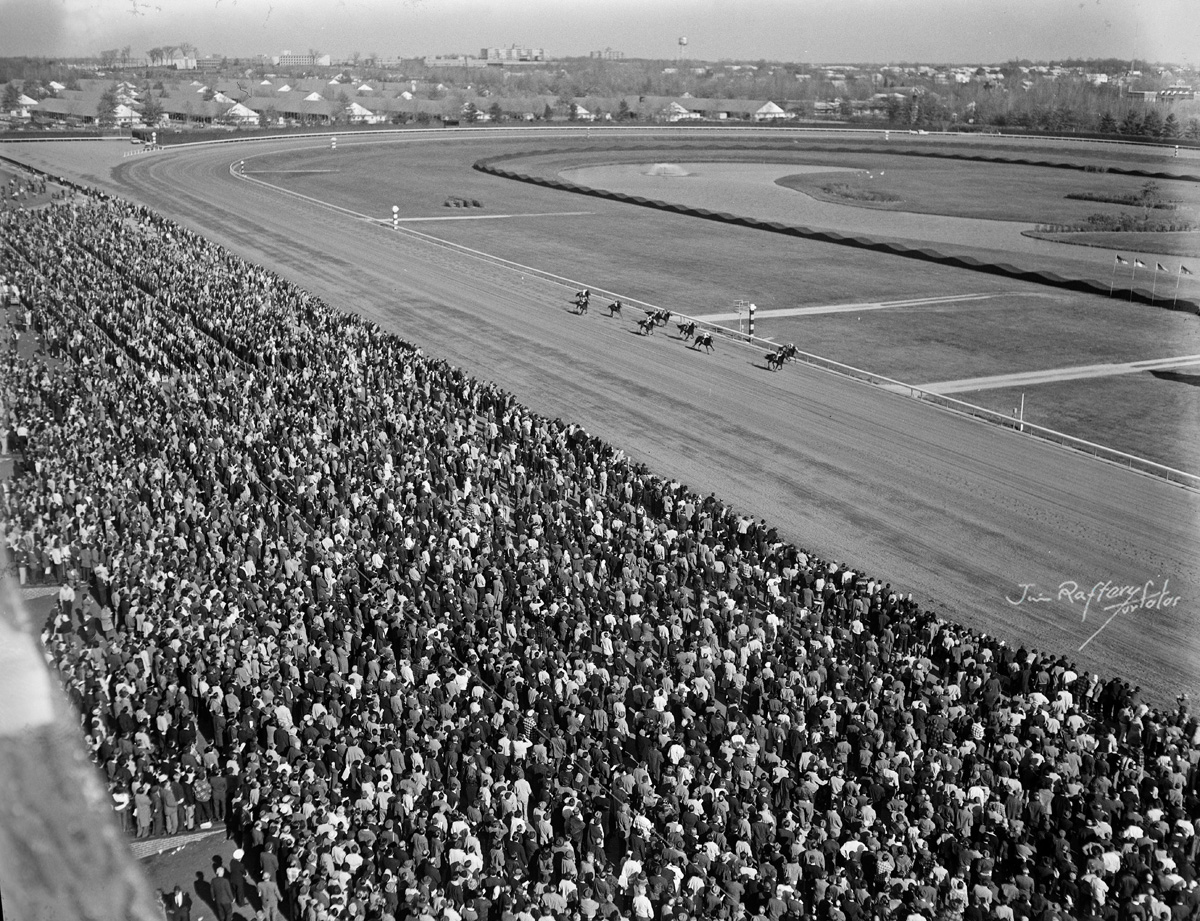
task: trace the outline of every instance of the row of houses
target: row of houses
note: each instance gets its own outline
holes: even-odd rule
[[[308,80],[265,79],[261,81],[218,80],[208,84],[198,81],[157,84],[153,90],[127,83],[117,83],[112,121],[121,126],[143,125],[153,120],[153,126],[222,124],[232,126],[304,124],[377,124],[424,120],[488,122],[498,115],[507,120],[532,121],[548,116],[583,121],[610,120],[625,112],[634,117],[675,122],[691,120],[733,120],[771,122],[794,118],[796,113],[770,100],[643,96],[583,97],[567,105],[557,96],[498,97],[448,92],[443,85],[428,87],[437,98],[417,97],[415,83],[401,84]],[[37,100],[21,93],[17,108],[10,113],[15,118],[89,125],[98,122],[105,95],[113,85],[104,81],[81,81],[80,89],[57,88],[53,95]],[[157,117],[143,118],[148,107]]]

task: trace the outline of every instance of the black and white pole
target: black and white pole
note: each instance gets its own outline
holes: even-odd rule
[[[151,145],[156,147],[157,143],[157,133],[152,131],[151,138]]]
[[[748,305],[748,335],[751,340],[754,336],[754,321],[756,306],[753,302]]]
[[[398,206],[394,205],[392,207],[392,226],[393,230],[398,230],[399,218],[398,216],[399,210]]]
[[[336,150],[337,142],[336,136],[331,136],[331,150]]]

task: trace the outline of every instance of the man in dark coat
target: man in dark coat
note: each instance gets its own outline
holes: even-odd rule
[[[191,912],[192,900],[189,894],[182,891],[181,887],[176,886],[173,892],[163,895],[164,912],[167,921],[191,921]]]
[[[239,848],[233,852],[229,867],[229,882],[232,887],[236,904],[243,907],[247,901],[248,889],[247,872],[243,862],[244,854],[243,849]]]
[[[216,874],[211,881],[211,894],[217,921],[231,921],[233,916],[234,896],[233,888],[224,868],[217,868]]]

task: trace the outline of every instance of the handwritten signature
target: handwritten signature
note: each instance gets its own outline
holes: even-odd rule
[[[1141,611],[1159,611],[1177,607],[1181,601],[1181,596],[1170,593],[1169,578],[1164,580],[1161,587],[1157,587],[1155,580],[1148,580],[1141,585],[1117,584],[1111,581],[1097,582],[1087,589],[1071,579],[1060,583],[1056,592],[1050,593],[1040,590],[1035,583],[1019,583],[1020,595],[1016,598],[1004,596],[1009,605],[1039,604],[1057,601],[1073,606],[1081,605],[1082,622],[1086,623],[1089,613],[1110,615],[1103,625],[1080,646],[1081,650],[1118,615]]]

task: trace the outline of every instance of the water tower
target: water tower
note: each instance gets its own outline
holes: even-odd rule
[[[686,48],[688,40],[686,37],[678,37],[678,44],[679,48],[678,57],[679,61],[684,61],[686,54]]]

